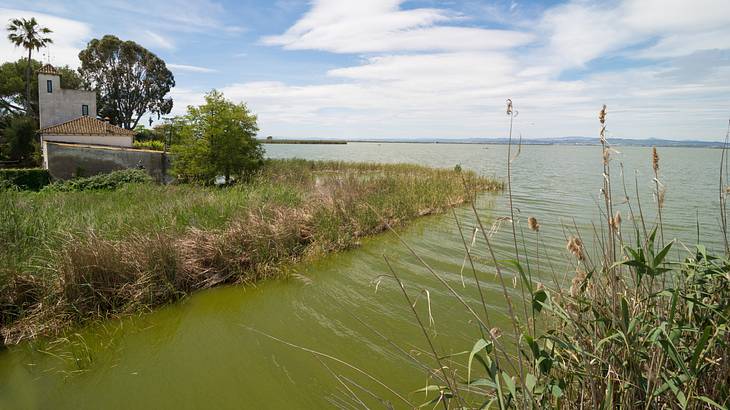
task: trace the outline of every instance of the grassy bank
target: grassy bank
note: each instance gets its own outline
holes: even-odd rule
[[[466,201],[464,183],[483,191],[501,189],[502,184],[467,172],[432,169],[418,166],[277,160],[268,162],[261,173],[248,183],[224,189],[182,185],[127,184],[118,189],[80,192],[0,192],[0,315],[4,343],[14,343],[94,318],[138,311],[178,299],[196,290],[226,283],[250,283],[277,275],[285,265],[356,246],[359,238],[396,226],[423,215],[438,213]]]

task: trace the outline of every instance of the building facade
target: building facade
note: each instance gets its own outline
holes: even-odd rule
[[[47,142],[74,144],[82,144],[88,147],[92,146],[126,148],[133,147],[134,131],[119,127],[97,118],[96,93],[92,91],[62,89],[60,85],[60,75],[50,64],[46,64],[38,71],[39,101],[39,116],[41,140],[41,147],[43,155],[43,167],[49,170],[49,163],[55,159],[48,149]]]
[[[38,72],[39,102],[39,120],[41,129],[50,126],[55,125],[84,116],[97,118],[96,91],[62,89],[60,84],[61,78],[59,74],[55,68],[49,64],[45,64]]]

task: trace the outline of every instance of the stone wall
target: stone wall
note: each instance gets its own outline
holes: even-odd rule
[[[165,156],[162,152],[145,150],[86,145],[45,142],[46,159],[49,172],[53,179],[70,179],[76,177],[90,176],[118,170],[142,167],[158,182],[169,182],[169,178],[165,175],[170,167],[169,156]]]

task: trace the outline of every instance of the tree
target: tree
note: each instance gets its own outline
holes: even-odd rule
[[[23,58],[15,62],[8,62],[0,65],[0,111],[18,115],[24,114],[37,117],[38,111],[38,80],[37,76],[31,76],[30,89],[31,87],[31,106],[29,112],[25,103],[26,78],[25,74],[27,69],[27,59]],[[61,76],[61,87],[68,89],[78,89],[82,87],[82,82],[77,72],[67,66],[56,68]],[[32,73],[38,71],[41,67],[42,63],[36,60],[31,60],[30,68]]]
[[[2,147],[3,156],[13,161],[18,161],[23,165],[36,165],[39,158],[39,145],[36,139],[36,135],[37,127],[34,118],[27,117],[17,117],[10,119],[8,126],[2,130],[3,138],[3,143]]]
[[[12,19],[7,27],[8,35],[8,39],[17,47],[22,47],[28,50],[27,64],[26,67],[25,96],[26,108],[27,112],[31,113],[31,69],[32,51],[41,49],[54,41],[44,35],[52,33],[52,30],[45,27],[40,27],[34,17],[29,20],[25,19]]]
[[[198,107],[189,106],[184,125],[178,136],[180,142],[171,148],[174,156],[173,170],[183,181],[197,181],[210,183],[218,176],[223,176],[228,184],[233,177],[244,179],[263,164],[264,151],[260,143],[255,138],[258,131],[257,117],[249,111],[244,103],[236,104],[225,99],[222,93],[214,90],[205,96],[205,104]]]
[[[80,73],[87,86],[97,91],[99,112],[102,117],[109,117],[111,122],[126,129],[134,129],[143,115],[148,112],[160,116],[170,112],[173,105],[172,99],[165,97],[175,84],[173,74],[168,70],[164,61],[151,52],[133,41],[123,41],[112,35],[107,35],[100,39],[93,39],[79,55],[81,62]]]

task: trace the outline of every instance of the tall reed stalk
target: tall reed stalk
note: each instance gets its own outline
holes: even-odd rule
[[[577,226],[565,228],[571,232],[567,246],[576,274],[568,284],[554,276],[553,289],[534,282],[531,269],[522,269],[523,262],[529,266],[530,254],[519,250],[511,178],[511,136],[514,113],[510,99],[507,112],[510,117],[510,142],[507,161],[508,189],[514,259],[507,261],[497,258],[493,245],[474,202],[471,209],[490,259],[487,271],[495,268],[514,333],[514,347],[503,342],[496,331],[483,332],[468,353],[467,378],[446,383],[429,386],[419,391],[439,391],[428,403],[450,409],[462,408],[651,409],[726,409],[730,402],[730,387],[727,382],[730,371],[730,333],[727,326],[730,313],[730,262],[725,241],[726,255],[713,256],[699,243],[694,251],[687,249],[683,260],[669,259],[674,241],[665,242],[661,211],[664,195],[658,172],[658,152],[654,147],[651,157],[659,215],[655,223],[649,224],[644,219],[636,180],[636,196],[631,198],[624,182],[623,192],[633,224],[634,244],[623,241],[621,214],[614,211],[611,170],[611,148],[606,139],[606,105],[599,113],[603,174],[602,231],[594,230],[593,241],[600,246],[595,255],[588,250]],[[505,280],[507,266],[513,268],[523,290],[520,302],[526,313],[524,322],[517,316]],[[480,289],[479,265],[466,243],[460,221],[456,218],[466,257],[473,268],[485,317],[492,313]],[[458,368],[455,358],[433,352],[440,368]],[[440,280],[481,324],[486,326],[458,292],[439,276]],[[538,245],[540,228],[536,218],[529,217],[526,226],[535,233]],[[721,175],[721,213],[725,212],[725,186]],[[726,219],[722,216],[720,229],[726,236]],[[533,264],[539,275],[544,275],[538,262]],[[409,247],[425,267],[434,271]],[[721,174],[726,163],[723,151]],[[538,318],[543,326],[534,326]],[[634,200],[638,213],[634,213]]]

